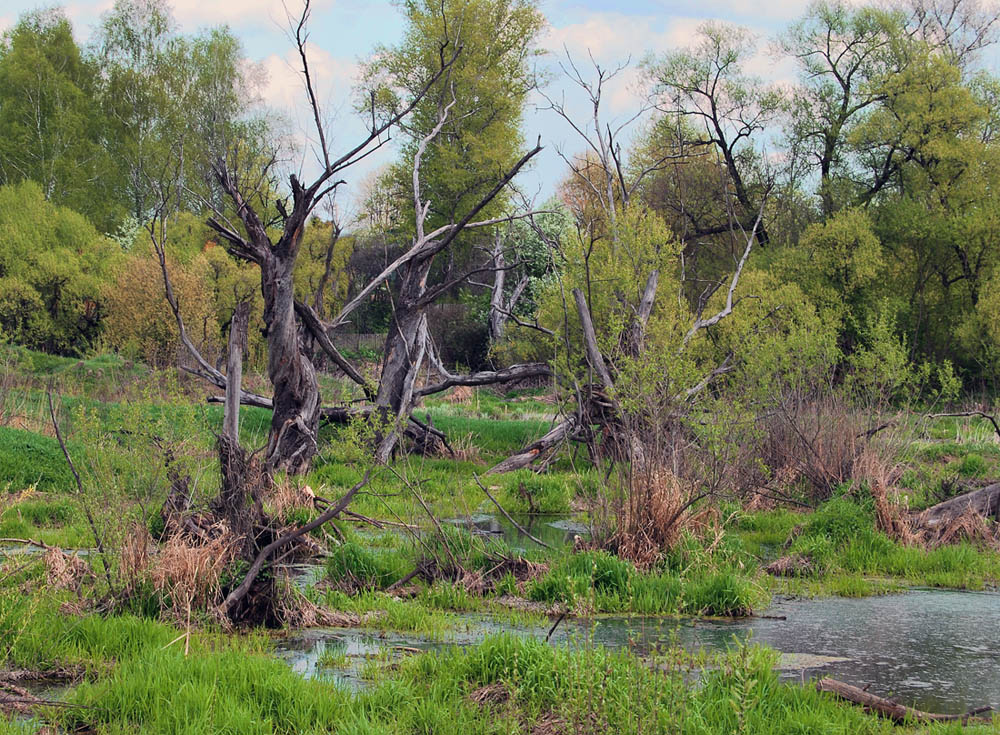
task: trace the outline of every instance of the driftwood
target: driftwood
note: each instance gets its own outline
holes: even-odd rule
[[[963,724],[989,722],[989,718],[980,717],[983,713],[991,711],[991,707],[987,706],[974,709],[964,714],[954,715],[927,713],[872,694],[865,690],[831,678],[822,678],[816,684],[818,691],[830,693],[844,700],[861,706],[866,710],[899,724],[915,722],[959,722]]]
[[[1000,519],[1000,483],[994,483],[984,488],[960,495],[928,508],[916,516],[916,525],[929,529],[933,529],[963,515],[971,512],[986,518]]]

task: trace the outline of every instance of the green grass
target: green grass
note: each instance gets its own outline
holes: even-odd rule
[[[20,491],[30,487],[43,491],[69,492],[75,489],[73,478],[60,447],[56,439],[25,431],[0,426],[0,487],[6,486],[9,491]]]
[[[670,732],[697,735],[816,733],[906,733],[909,728],[899,728],[816,692],[812,687],[780,684],[774,667],[776,655],[765,648],[738,645],[721,655],[690,661],[675,651],[663,651],[651,665],[627,652],[588,646],[551,647],[536,639],[504,634],[489,637],[477,645],[405,658],[392,668],[376,662],[364,668],[371,686],[355,693],[328,682],[304,679],[267,654],[266,639],[195,632],[187,655],[173,627],[129,616],[71,618],[59,615],[54,605],[38,605],[31,612],[27,633],[12,633],[10,598],[0,598],[0,642],[7,664],[34,667],[57,662],[61,665],[85,662],[91,667],[85,681],[68,692],[67,701],[82,707],[50,711],[65,729],[96,726],[101,733],[141,733],[153,735],[364,733],[455,733],[489,734],[529,732],[541,722],[558,723],[566,731],[591,728],[618,733]],[[478,704],[470,695],[484,686],[500,693],[493,703]],[[704,667],[699,686],[691,686],[687,669],[692,663]],[[31,732],[32,725],[2,723],[0,733]],[[944,726],[929,726],[921,733],[957,732]]]
[[[499,479],[502,488],[499,500],[508,511],[543,513],[564,513],[570,510],[575,488],[574,477],[566,473],[540,475],[527,469],[507,474]]]

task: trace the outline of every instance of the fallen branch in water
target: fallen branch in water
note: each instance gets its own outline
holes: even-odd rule
[[[842,699],[861,706],[866,710],[891,720],[898,724],[914,722],[959,722],[963,724],[989,722],[990,719],[978,716],[993,709],[989,706],[980,707],[963,714],[955,715],[927,713],[892,701],[870,693],[865,690],[831,678],[822,678],[816,684],[818,691],[831,693]]]
[[[14,544],[32,546],[50,551],[53,547],[42,542],[27,538],[11,538],[5,537],[0,539],[0,543],[9,544]]]
[[[489,499],[499,510],[503,515],[517,530],[536,543],[547,549],[552,549],[549,545],[537,538],[515,521],[499,503],[489,492],[487,488],[482,483],[477,475],[473,474],[474,479],[476,483]]]

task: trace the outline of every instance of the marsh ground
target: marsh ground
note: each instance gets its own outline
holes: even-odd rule
[[[572,454],[555,461],[546,474],[483,475],[494,462],[543,433],[557,409],[543,390],[473,391],[461,400],[431,400],[420,410],[449,435],[456,457],[404,457],[377,474],[350,510],[377,522],[343,520],[313,539],[322,552],[288,582],[314,606],[376,636],[414,633],[446,641],[472,614],[488,617],[495,629],[463,647],[438,646],[426,653],[380,651],[348,662],[333,650],[326,665],[351,669],[368,684],[360,690],[299,676],[274,654],[281,631],[225,632],[197,609],[184,617],[154,584],[135,591],[128,606],[108,610],[100,588],[109,563],[94,553],[90,569],[58,588],[45,553],[31,553],[21,539],[66,549],[90,549],[148,530],[154,536],[171,469],[189,475],[198,500],[212,498],[218,485],[212,435],[221,422],[221,407],[204,404],[205,389],[168,373],[106,357],[78,362],[7,349],[0,405],[0,649],[4,670],[32,672],[57,690],[65,705],[10,717],[0,732],[42,732],[46,721],[68,731],[176,733],[261,732],[687,732],[694,733],[883,732],[893,727],[816,693],[810,686],[783,684],[774,668],[777,653],[745,642],[709,656],[666,645],[651,651],[546,644],[542,637],[503,630],[546,630],[558,616],[745,616],[765,611],[774,598],[879,595],[918,586],[989,591],[1000,582],[1000,554],[966,542],[930,550],[899,544],[876,529],[873,505],[849,485],[815,508],[783,505],[750,512],[734,501],[720,500],[702,524],[687,530],[655,564],[640,567],[587,545],[588,531],[608,490],[607,476]],[[926,507],[968,485],[1000,477],[1000,446],[989,429],[970,419],[921,420],[914,414],[905,421],[900,485],[910,508]],[[322,453],[310,475],[286,486],[271,511],[293,524],[316,512],[298,491],[306,484],[316,496],[335,498],[367,470],[363,438],[357,428],[326,428]],[[53,384],[57,413],[85,486],[81,497],[50,426],[46,392]],[[268,413],[246,408],[240,430],[246,447],[264,443]],[[511,529],[476,481],[550,546],[545,549]],[[780,556],[809,560],[786,577],[767,573],[767,566]]]

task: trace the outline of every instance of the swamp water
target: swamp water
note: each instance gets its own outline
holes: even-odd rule
[[[691,651],[722,651],[736,640],[762,644],[782,652],[781,676],[788,681],[804,681],[826,675],[860,686],[870,685],[870,691],[931,712],[960,713],[984,704],[1000,709],[1000,594],[929,590],[916,590],[902,594],[855,599],[781,600],[766,611],[768,616],[733,621],[603,617],[595,620],[563,620],[551,638],[554,645],[629,647],[639,656],[674,642]],[[435,639],[395,633],[378,634],[354,629],[306,630],[292,634],[278,643],[275,653],[303,676],[328,678],[348,686],[361,686],[361,672],[367,659],[478,643],[489,634],[505,631],[544,639],[548,629],[512,627],[482,615],[459,616],[459,628]]]

